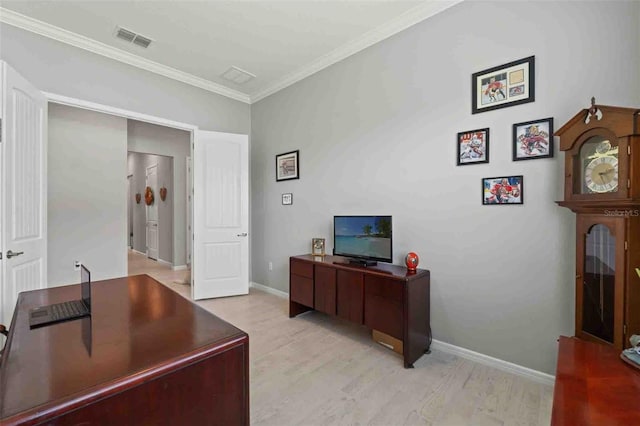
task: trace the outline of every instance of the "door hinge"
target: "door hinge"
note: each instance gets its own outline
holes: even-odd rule
[[[627,251],[628,249],[628,243],[626,240],[624,243],[624,250]]]
[[[627,151],[628,151],[628,155],[631,155],[631,147],[629,144]]]
[[[2,252],[0,252],[0,260],[2,260]]]
[[[627,332],[627,326],[625,323],[623,326],[623,336],[627,337],[626,336]]]
[[[631,185],[630,180],[629,178],[627,181],[627,188],[629,189]]]

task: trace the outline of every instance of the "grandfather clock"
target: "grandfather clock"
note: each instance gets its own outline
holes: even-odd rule
[[[596,105],[593,97],[590,108],[581,110],[554,134],[560,137],[560,150],[565,152],[564,201],[558,201],[559,205],[570,209],[577,214],[576,231],[576,302],[575,337],[610,345],[620,350],[629,346],[628,339],[632,334],[640,334],[640,268],[640,242],[640,109]]]

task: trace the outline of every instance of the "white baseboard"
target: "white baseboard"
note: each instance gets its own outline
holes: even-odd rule
[[[529,379],[541,384],[553,386],[555,382],[555,377],[551,375],[516,364],[486,355],[467,349],[440,341],[432,339],[431,349],[451,354],[485,365]],[[282,298],[288,299],[290,294],[255,282],[250,282],[250,286]]]
[[[141,252],[137,250],[133,249],[130,250],[133,251],[133,252],[144,256],[148,256],[147,255],[145,252]]]
[[[188,269],[187,265],[175,265],[177,266],[173,266],[172,269],[174,271],[184,270]]]
[[[157,262],[163,264],[170,266],[172,266],[172,263],[161,259],[159,258],[158,257]]]
[[[255,282],[250,282],[250,287],[253,287],[273,295],[283,298],[287,299],[289,298],[289,294],[280,290],[275,289]]]
[[[551,375],[496,358],[434,339],[431,345],[431,349],[437,350],[459,356],[463,358],[507,372],[512,373],[545,385],[553,386],[555,382],[555,377]]]

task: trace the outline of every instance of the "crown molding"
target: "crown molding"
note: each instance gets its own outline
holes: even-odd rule
[[[141,57],[75,33],[29,17],[5,8],[0,7],[0,22],[32,32],[91,52],[153,73],[185,83],[223,96],[249,104],[251,101],[249,95],[210,81]]]
[[[402,31],[465,0],[449,0],[447,1],[427,1],[409,10],[390,21],[345,44],[277,81],[265,89],[251,94],[251,103],[254,103],[336,63],[369,47]]]
[[[161,64],[72,32],[26,16],[5,8],[0,7],[0,22],[20,28],[91,52],[172,79],[236,100],[249,104],[257,102],[309,76],[404,30],[457,4],[465,0],[449,0],[445,1],[431,1],[425,2],[411,9],[389,22],[349,42],[278,80],[266,88],[250,95],[176,69]]]

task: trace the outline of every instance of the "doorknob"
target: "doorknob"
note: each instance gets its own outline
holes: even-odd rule
[[[8,252],[7,250],[6,257],[9,259],[15,256],[18,256],[24,254],[24,252],[23,251],[19,252],[15,252],[15,253],[10,250]]]
[[[246,237],[248,235],[245,231],[244,233],[238,234],[236,235],[239,237]]]

